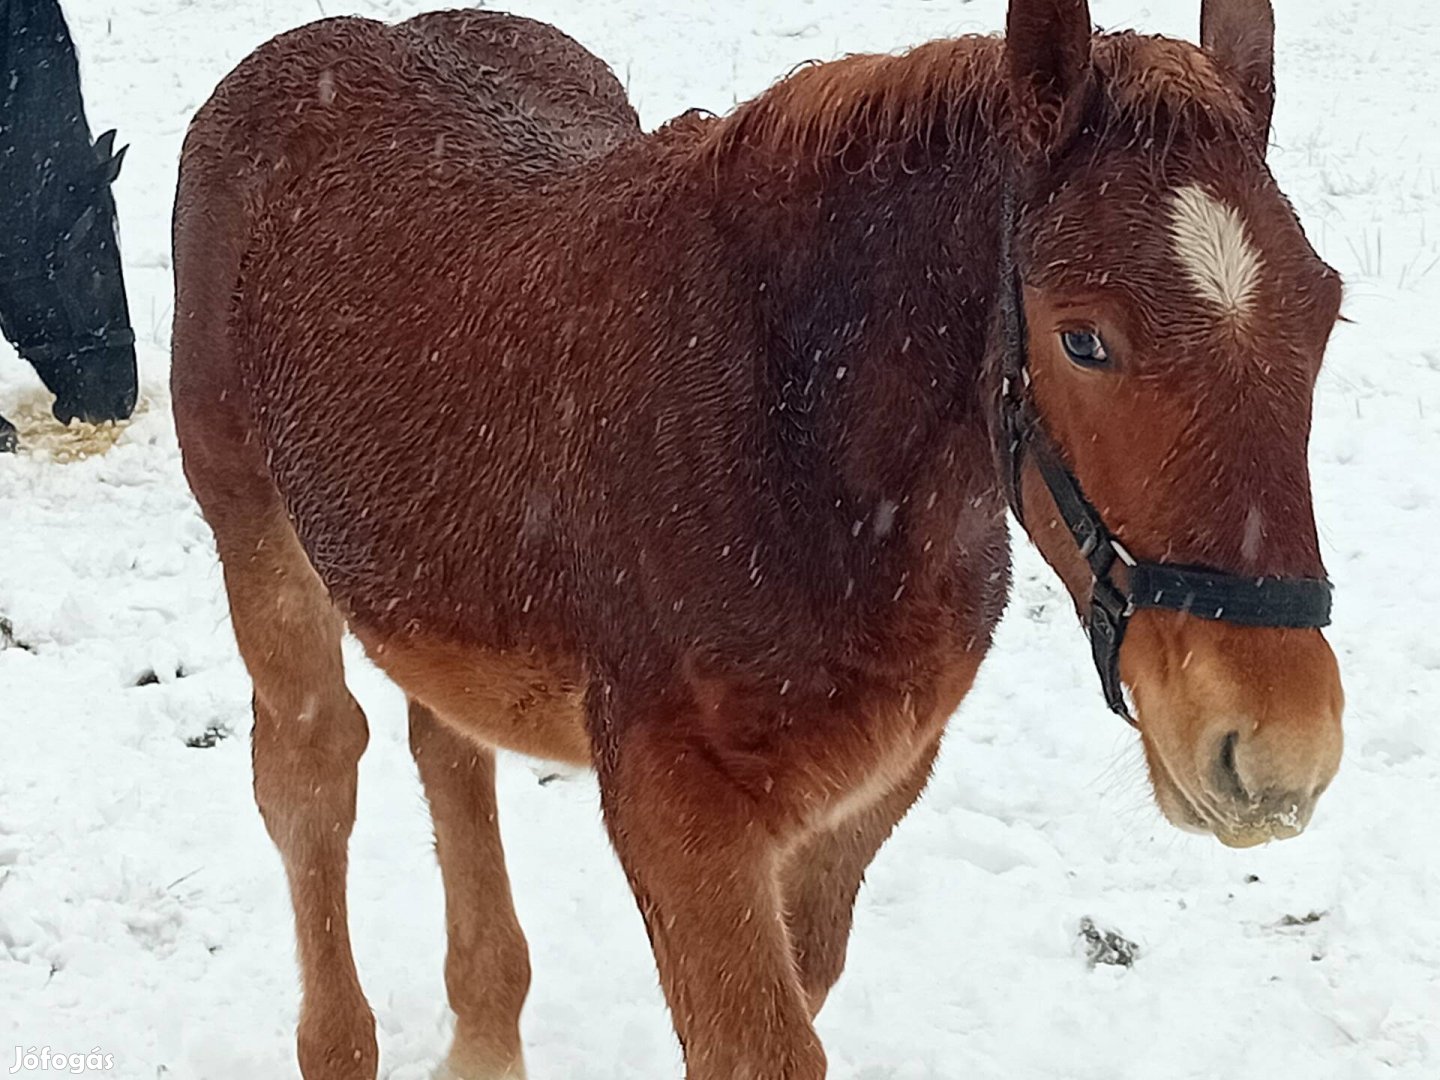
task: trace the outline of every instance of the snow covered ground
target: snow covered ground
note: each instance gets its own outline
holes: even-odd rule
[[[1313,475],[1325,553],[1339,592],[1332,635],[1349,691],[1346,764],[1306,837],[1242,854],[1175,832],[1153,810],[1133,735],[1105,712],[1067,602],[1033,554],[1021,551],[1016,599],[978,686],[957,717],[930,792],[879,857],[861,899],[849,969],[820,1021],[836,1077],[860,1080],[1134,1080],[1440,1078],[1440,634],[1440,64],[1440,10],[1429,0],[1279,0],[1278,106],[1273,164],[1322,253],[1347,276],[1349,324],[1337,332],[1318,399]],[[326,12],[402,18],[422,5],[394,0],[65,0],[79,45],[92,124],[133,144],[117,193],[143,380],[143,409],[105,455],[72,462],[75,437],[36,429],[44,402],[35,377],[0,345],[0,413],[30,417],[32,453],[0,459],[0,640],[0,796],[0,1068],[10,1069],[16,1046],[113,1053],[116,1077],[244,1080],[290,1076],[297,996],[288,901],[281,868],[250,799],[248,685],[233,646],[210,538],[182,480],[168,407],[169,214],[178,148],[189,117],[233,63],[270,35]],[[536,976],[524,1028],[533,1077],[595,1080],[678,1076],[680,1069],[642,926],[600,826],[594,783],[586,776],[540,785],[538,766],[508,759],[501,770],[502,808],[518,909],[531,941]],[[558,23],[613,64],[651,126],[690,105],[723,111],[801,61],[1002,26],[1004,0],[604,0],[513,0],[513,9]],[[351,895],[358,966],[379,1020],[383,1076],[419,1080],[446,1049],[440,888],[398,694],[355,654],[351,672],[373,726],[352,850]],[[1193,37],[1199,0],[1092,0],[1097,20]],[[1077,934],[1085,916],[1140,943],[1134,968],[1087,967]]]

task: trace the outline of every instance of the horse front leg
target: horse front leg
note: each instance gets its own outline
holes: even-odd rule
[[[626,717],[623,730],[600,736],[597,760],[605,821],[648,928],[663,989],[684,1054],[687,1080],[823,1080],[826,1061],[792,957],[777,869],[785,828],[771,817],[773,806],[736,783],[714,756],[683,740],[687,717],[655,714]]]

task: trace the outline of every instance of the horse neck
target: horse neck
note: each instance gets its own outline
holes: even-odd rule
[[[774,168],[773,156],[757,152],[739,161],[720,203],[728,265],[747,267],[761,326],[766,470],[791,534],[803,538],[804,558],[871,579],[887,596],[923,577],[952,574],[957,536],[994,535],[1004,518],[987,417],[986,349],[999,273],[1001,167],[995,141],[978,129],[942,147],[869,155],[858,146],[807,172]]]

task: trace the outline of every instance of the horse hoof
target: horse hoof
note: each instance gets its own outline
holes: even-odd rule
[[[2,417],[0,417],[0,453],[12,453],[18,450],[18,434],[13,425]]]

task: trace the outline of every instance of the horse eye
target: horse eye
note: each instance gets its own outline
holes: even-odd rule
[[[1065,331],[1061,336],[1063,347],[1071,361],[1082,367],[1103,367],[1109,363],[1110,357],[1104,344],[1098,334],[1092,331]]]

